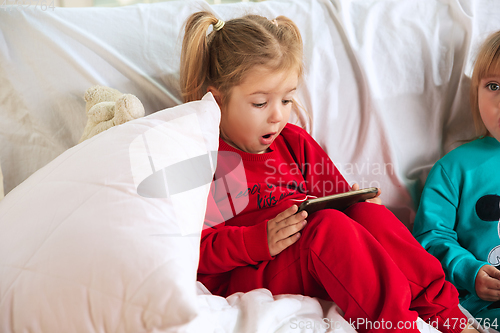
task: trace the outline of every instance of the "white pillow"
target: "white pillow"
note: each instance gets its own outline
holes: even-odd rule
[[[196,276],[199,254],[199,240],[213,168],[210,152],[217,151],[220,112],[211,94],[207,94],[203,100],[164,110],[110,129],[68,150],[10,192],[0,203],[0,332],[133,332],[152,331],[184,325],[197,315]],[[174,178],[192,180],[187,182],[182,180],[171,186],[172,166],[183,166]],[[172,192],[168,197],[159,198],[165,190]],[[167,175],[167,187],[160,179],[161,175]]]

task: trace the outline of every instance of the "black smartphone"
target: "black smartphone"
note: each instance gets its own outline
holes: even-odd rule
[[[350,206],[355,203],[364,201],[368,199],[374,198],[378,192],[378,188],[374,187],[369,188],[346,192],[323,197],[311,199],[306,200],[299,205],[299,208],[297,213],[303,210],[307,211],[309,215],[319,210],[324,209],[334,209],[342,211],[346,209]]]

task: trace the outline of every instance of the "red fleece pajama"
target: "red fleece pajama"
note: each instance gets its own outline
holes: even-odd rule
[[[327,155],[305,131],[289,123],[270,147],[270,152],[263,154],[250,154],[234,149],[221,140],[217,168],[208,202],[205,223],[207,227],[202,234],[198,279],[214,294],[228,296],[236,292],[246,292],[258,288],[267,288],[274,294],[301,294],[334,301],[345,313],[344,317],[360,332],[418,331],[414,323],[418,316],[435,325],[444,332],[460,332],[467,320],[458,307],[458,292],[445,278],[440,262],[425,251],[401,222],[384,206],[368,203],[357,203],[344,212],[327,209],[310,215],[298,241],[274,257],[270,257],[267,240],[267,221],[295,203],[305,199],[306,195],[323,196],[348,191],[349,186]]]

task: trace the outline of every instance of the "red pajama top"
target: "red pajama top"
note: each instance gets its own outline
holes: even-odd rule
[[[309,195],[319,197],[349,191],[349,185],[320,146],[306,131],[295,125],[287,124],[280,134],[271,145],[269,152],[262,154],[252,154],[235,149],[220,139],[217,166],[208,201],[204,228],[201,239],[200,260],[197,278],[215,294],[223,294],[225,280],[229,278],[230,271],[239,266],[258,265],[273,259],[269,253],[267,237],[267,221],[295,203],[299,204]]]

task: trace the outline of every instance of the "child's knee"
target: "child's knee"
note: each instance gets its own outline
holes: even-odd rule
[[[361,202],[355,204],[348,208],[345,212],[347,216],[369,229],[373,227],[380,227],[381,222],[385,227],[398,228],[406,228],[402,222],[388,209],[382,205],[366,202]]]
[[[300,249],[312,251],[322,258],[333,258],[337,262],[343,262],[345,259],[349,261],[359,257],[364,257],[369,256],[372,249],[370,244],[376,242],[366,229],[357,222],[338,210],[326,209],[312,214],[309,219],[314,222],[306,225],[302,232]],[[340,260],[339,255],[344,257]]]
[[[385,206],[373,203],[365,202],[360,202],[350,206],[347,210],[346,208],[345,213],[349,216],[357,216],[360,214],[362,215],[371,214],[390,213]]]
[[[340,211],[331,209],[326,209],[318,211],[307,217],[308,223],[303,231],[303,235],[312,238],[311,241],[315,238],[328,239],[334,240],[340,238],[349,237],[358,226],[356,226],[357,223]]]
[[[343,212],[333,209],[324,209],[316,212],[311,215],[307,218],[313,218],[316,220],[336,220],[345,218],[346,216]]]
[[[390,239],[391,237],[402,238],[411,243],[418,243],[411,234],[406,226],[391,212],[384,206],[372,203],[364,202],[360,202],[349,207],[345,212],[348,217],[356,222],[361,227],[365,229],[382,243],[384,239]]]

